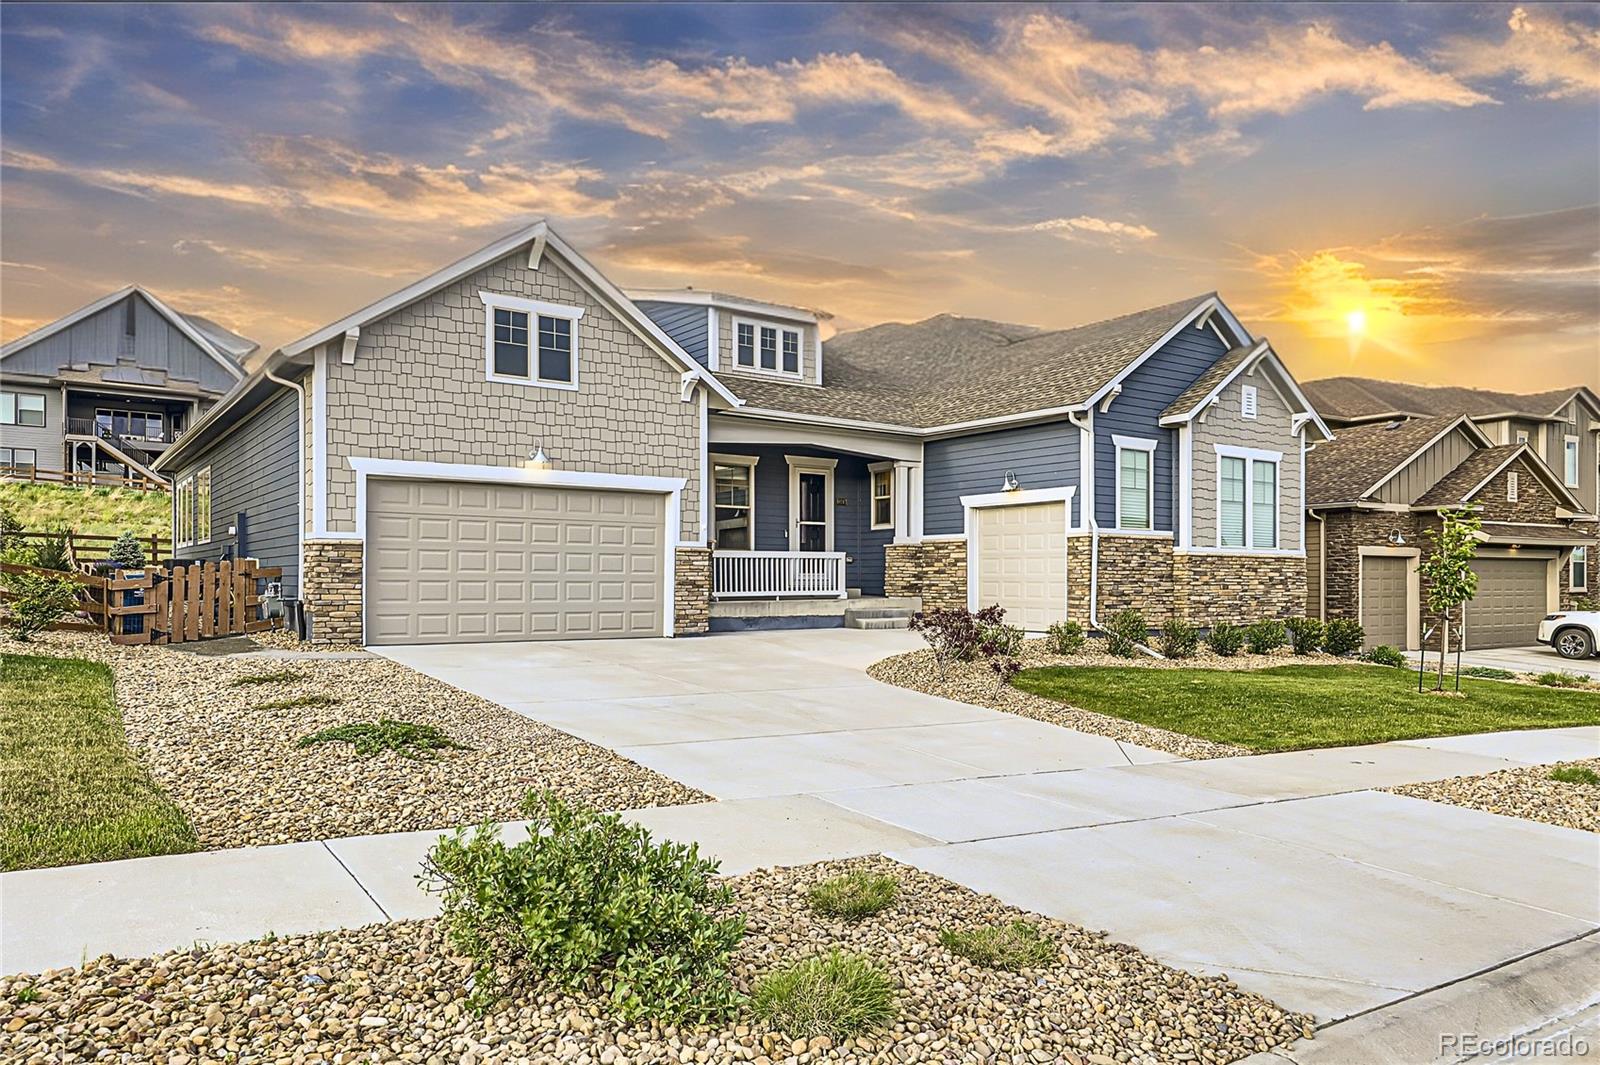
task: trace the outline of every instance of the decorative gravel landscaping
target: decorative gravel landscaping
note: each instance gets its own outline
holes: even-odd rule
[[[1600,784],[1592,774],[1600,774],[1600,758],[1564,763],[1558,766],[1526,766],[1475,776],[1459,777],[1392,788],[1393,793],[1586,831],[1600,833]]]
[[[768,1028],[747,1008],[730,1024],[684,1029],[617,1022],[596,998],[528,987],[480,1017],[465,1006],[467,970],[449,951],[436,922],[406,922],[173,953],[145,960],[99,959],[77,969],[0,979],[0,1059],[17,1060],[275,1061],[402,1060],[421,1062],[798,1062],[844,1060],[866,1062],[1160,1063],[1232,1061],[1311,1034],[1309,1018],[1287,1012],[1220,977],[1203,977],[1167,967],[1138,951],[1077,927],[1030,915],[928,874],[879,857],[746,874],[730,879],[735,907],[747,915],[749,933],[733,957],[734,980],[746,994],[767,973],[837,950],[873,961],[895,986],[892,1019],[884,1028],[855,1039],[799,1038]],[[941,945],[940,933],[1025,921],[1055,948],[1055,960],[1017,972],[981,967]],[[816,916],[807,898],[810,887],[847,872],[894,876],[901,886],[893,905],[873,916],[854,921]]]
[[[377,656],[343,659],[277,661],[208,655],[160,647],[116,647],[91,634],[50,633],[26,645],[0,636],[0,648],[9,653],[79,657],[109,664],[128,740],[151,777],[190,822],[201,849],[280,843],[360,834],[443,828],[514,817],[527,791],[546,788],[606,810],[703,802],[707,797],[612,753]],[[429,747],[417,758],[416,730],[402,730],[411,742],[363,755],[372,731],[394,736],[394,728],[375,728],[386,720],[431,728],[455,746]],[[337,729],[353,741],[298,744],[302,738]],[[296,676],[243,684],[271,673]]]

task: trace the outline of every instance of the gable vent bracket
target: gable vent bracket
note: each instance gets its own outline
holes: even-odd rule
[[[1120,382],[1112,386],[1111,390],[1104,398],[1100,404],[1099,409],[1101,413],[1107,412],[1112,402],[1121,394],[1123,386]]]
[[[527,265],[530,270],[538,270],[541,264],[547,241],[545,233],[541,233],[531,243],[528,256]]]
[[[352,327],[346,331],[343,337],[341,356],[341,364],[346,365],[353,365],[355,361],[356,351],[359,339],[360,331],[358,327]]]

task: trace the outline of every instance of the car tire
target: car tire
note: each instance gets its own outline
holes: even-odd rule
[[[1594,640],[1588,632],[1580,628],[1572,627],[1560,631],[1554,636],[1553,644],[1558,654],[1567,659],[1583,659],[1595,654]]]

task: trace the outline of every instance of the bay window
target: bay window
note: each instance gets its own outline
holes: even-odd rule
[[[1245,550],[1273,550],[1279,546],[1280,486],[1281,453],[1217,445],[1217,547]]]

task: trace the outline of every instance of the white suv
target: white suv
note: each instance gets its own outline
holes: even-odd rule
[[[1600,646],[1600,611],[1570,611],[1550,614],[1541,621],[1537,634],[1537,642],[1553,647],[1562,657],[1570,659],[1584,659],[1596,654]]]

